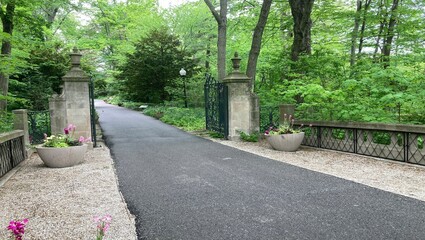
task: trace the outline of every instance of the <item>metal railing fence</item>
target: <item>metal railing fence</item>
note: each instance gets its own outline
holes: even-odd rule
[[[386,124],[372,123],[348,123],[326,122],[306,122],[298,121],[294,124],[298,126],[302,125],[307,126],[312,123],[312,127],[305,128],[305,137],[302,144],[306,146],[328,149],[382,158],[410,163],[414,164],[425,165],[425,150],[424,146],[425,134],[425,126],[417,125]]]
[[[24,131],[20,130],[17,130],[1,134],[0,135],[0,177],[4,176],[8,172],[15,167],[24,160],[26,159],[26,151],[24,141]]]

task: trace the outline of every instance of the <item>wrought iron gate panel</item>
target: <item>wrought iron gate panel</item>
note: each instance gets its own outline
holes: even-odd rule
[[[205,99],[205,103],[206,129],[212,131],[220,133],[226,138],[227,138],[229,132],[228,121],[228,87],[223,84],[215,80],[211,75],[207,74],[206,77],[206,81],[204,87]]]
[[[51,134],[50,113],[50,112],[46,110],[47,111],[28,111],[29,132],[30,142],[32,144],[39,144],[43,143],[44,139],[44,134],[50,135]]]
[[[93,145],[95,147],[97,147],[96,130],[96,112],[94,102],[94,83],[93,79],[90,79],[89,86],[89,95],[90,113],[91,132],[91,133]]]

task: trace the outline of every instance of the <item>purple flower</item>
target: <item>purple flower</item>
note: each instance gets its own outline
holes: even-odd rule
[[[15,240],[22,240],[22,238],[25,232],[25,227],[28,222],[28,219],[24,219],[21,221],[10,221],[9,226],[6,228],[12,232],[15,238]]]
[[[68,128],[64,128],[64,132],[67,136],[69,133],[69,129]]]

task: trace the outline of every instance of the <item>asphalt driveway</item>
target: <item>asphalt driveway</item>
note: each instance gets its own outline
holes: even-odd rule
[[[136,225],[139,239],[307,239],[425,239],[425,202],[387,192],[335,177],[282,163],[238,150],[192,135],[135,111],[106,104],[101,101],[96,101],[96,108],[100,116],[100,125],[115,162],[121,190],[130,210],[136,217]]]

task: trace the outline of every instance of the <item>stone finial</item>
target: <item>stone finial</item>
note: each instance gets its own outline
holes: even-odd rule
[[[70,54],[72,67],[74,68],[75,67],[79,68],[81,64],[81,60],[82,54],[80,53],[79,52],[77,48],[75,46],[73,49],[73,52]]]
[[[234,72],[239,72],[240,67],[241,57],[240,59],[237,52],[235,52],[234,57],[231,59],[233,64],[233,68]]]

